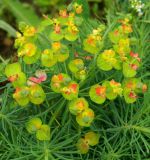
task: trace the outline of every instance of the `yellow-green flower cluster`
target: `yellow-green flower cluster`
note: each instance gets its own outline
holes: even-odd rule
[[[81,138],[78,140],[76,145],[79,153],[81,154],[85,154],[88,153],[90,146],[94,146],[98,144],[99,142],[100,135],[92,131],[88,132],[83,136],[85,137]]]
[[[92,33],[86,36],[88,37],[85,39],[84,38],[83,45],[84,50],[88,52],[88,53],[95,54],[99,53],[103,46],[102,32],[105,28],[105,27],[104,25],[100,25],[97,29],[94,29]]]
[[[40,118],[35,118],[37,117],[30,119],[26,124],[26,128],[29,133],[32,134],[36,134],[36,138],[41,141],[49,141],[50,139],[50,127],[48,125],[44,124],[42,124],[42,122]]]
[[[94,119],[94,112],[93,110],[89,108],[89,105],[86,99],[84,98],[79,98],[75,99],[69,102],[68,106],[71,113],[76,116],[76,120],[79,125],[82,126],[89,127],[93,121]]]
[[[89,95],[92,101],[98,104],[100,104],[104,103],[106,99],[112,100],[116,99],[118,95],[121,96],[122,94],[122,90],[123,90],[120,83],[117,82],[113,80],[109,81],[104,81],[102,85],[97,84],[92,86],[90,89],[89,94]]]
[[[41,104],[45,100],[46,96],[44,91],[40,85],[36,84],[35,84],[31,86],[27,86],[27,79],[25,73],[22,72],[20,63],[16,62],[17,63],[8,64],[5,69],[5,74],[10,82],[11,82],[15,89],[15,92],[13,93],[13,97],[20,106],[25,106],[30,102],[32,102],[34,104]]]
[[[52,90],[57,93],[61,93],[64,98],[68,100],[70,100],[74,99],[78,97],[79,87],[78,83],[75,83],[77,82],[71,80],[71,79],[67,74],[61,73],[57,75],[55,75],[52,77],[50,85]]]
[[[84,65],[84,63],[82,59],[77,59],[70,61],[68,65],[69,68],[71,72],[72,72],[76,79],[83,80],[87,79],[86,78],[87,72],[86,74],[86,69]]]

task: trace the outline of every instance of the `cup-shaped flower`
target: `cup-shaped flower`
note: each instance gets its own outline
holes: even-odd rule
[[[9,79],[12,83],[15,88],[17,87],[21,87],[25,85],[26,83],[26,79],[27,81],[25,73],[21,72],[15,76],[15,79],[13,76],[9,77]]]
[[[123,95],[125,99],[126,103],[134,103],[137,99],[138,97],[136,93],[134,93],[136,92],[132,90],[127,88],[124,88],[123,93]]]
[[[66,86],[71,82],[71,78],[66,74],[62,73],[57,74],[59,75],[55,75],[52,77],[50,85],[52,90],[57,93],[61,93],[62,88]]]
[[[99,142],[100,135],[92,131],[88,132],[85,134],[85,139],[88,143],[90,146],[94,146],[98,144]]]
[[[126,34],[132,33],[133,30],[131,24],[122,24],[121,28],[123,33]]]
[[[90,126],[94,119],[94,111],[92,109],[88,108],[84,110],[82,110],[84,111],[80,113],[76,116],[76,120],[77,122],[80,126],[89,127]]]
[[[30,57],[25,55],[23,58],[24,62],[27,64],[33,64],[37,62],[40,58],[41,54],[40,50],[37,50],[36,54]]]
[[[21,71],[21,67],[20,63],[16,62],[17,63],[7,64],[7,65],[5,69],[5,75],[9,78],[11,76],[13,76],[19,74]]]
[[[121,84],[113,80],[109,81],[105,81],[102,85],[102,86],[106,87],[106,97],[110,100],[114,100],[119,94],[121,97],[122,93],[123,88],[122,90],[121,85]]]
[[[74,5],[73,6],[76,14],[81,14],[83,12],[83,8],[82,5],[78,4],[79,3],[74,3]]]
[[[87,35],[89,36],[83,41],[84,50],[92,54],[96,54],[100,51],[103,46],[103,44],[101,36],[99,35],[89,34],[91,35]]]
[[[71,41],[75,41],[79,36],[79,31],[77,27],[74,23],[70,21],[69,23],[68,21],[68,25],[66,29],[65,27],[64,33],[64,36],[66,40]]]
[[[76,146],[79,153],[82,154],[86,154],[89,150],[89,146],[87,142],[84,138],[80,138],[77,142]]]
[[[40,85],[36,84],[31,86],[30,86],[29,90],[30,90],[29,98],[32,103],[35,104],[39,104],[43,103],[44,99],[45,101],[46,96],[44,91]]]
[[[137,73],[137,69],[138,69],[140,64],[139,63],[137,60],[133,60],[131,61],[127,60],[127,61],[123,63],[123,74],[126,78],[130,78],[135,76]]]
[[[41,57],[41,61],[43,66],[50,67],[54,66],[57,62],[57,59],[56,55],[54,55],[53,51],[50,49],[45,49],[42,53]]]
[[[16,63],[8,64],[5,69],[5,74],[10,82],[12,82],[13,86],[16,87],[20,87],[25,85],[26,83],[26,76],[21,70],[21,66],[17,61]]]
[[[41,128],[42,124],[42,122],[40,118],[35,117],[31,119],[26,123],[26,128],[28,132],[32,134],[33,133],[34,133]]]
[[[23,46],[26,42],[26,37],[24,37],[21,33],[17,32],[16,34],[17,38],[15,40],[15,45],[14,43],[15,48],[18,48]]]
[[[41,141],[49,141],[50,139],[50,127],[48,125],[45,124],[41,125],[41,127],[37,130],[36,134],[36,138]]]
[[[69,107],[69,111],[74,115],[76,115],[80,113],[88,108],[88,103],[85,98],[79,98],[75,99],[69,102],[68,107]]]
[[[142,79],[136,78],[127,78],[129,79],[125,79],[123,82],[123,94],[126,102],[129,103],[134,103],[138,97],[138,95],[136,94],[140,93],[144,93],[147,89],[147,85],[142,83],[141,80]]]
[[[87,75],[87,73],[86,69],[82,69],[84,70],[81,70],[75,73],[74,75],[76,79],[81,80],[81,81],[86,79]]]
[[[35,44],[31,43],[26,43],[23,47],[23,49],[22,47],[18,53],[19,58],[20,56],[24,56],[31,57],[35,55],[37,50],[37,48]]]
[[[84,63],[82,59],[77,59],[70,61],[68,65],[69,68],[72,73],[75,73],[83,69],[84,69]]]
[[[119,40],[123,38],[124,36],[120,28],[118,28],[113,31],[109,33],[109,38],[111,42],[116,44],[120,41]]]
[[[34,63],[39,59],[40,55],[40,51],[35,44],[30,42],[31,43],[27,43],[25,44],[20,48],[19,48],[18,52],[18,56],[21,57],[23,57],[24,62],[27,64],[33,64]]]
[[[124,89],[129,89],[136,92],[137,93],[143,93],[147,91],[147,85],[143,83],[142,83],[140,78],[127,78],[129,79],[125,79],[123,82],[123,85]]]
[[[58,62],[64,62],[69,56],[69,50],[67,46],[59,42],[56,42],[52,43],[52,50],[54,54],[54,58],[56,58]]]
[[[100,135],[92,131],[88,132],[87,132],[84,137],[85,138],[80,138],[77,142],[76,146],[80,154],[86,154],[89,150],[89,146],[94,146],[98,144],[99,142]]]
[[[53,41],[59,41],[64,38],[64,34],[61,26],[59,21],[55,19],[54,22],[54,28],[51,32],[49,36],[49,38]]]
[[[97,66],[101,69],[105,71],[108,71],[114,68],[117,69],[121,69],[120,61],[121,60],[117,59],[115,52],[111,49],[109,50],[105,50],[101,55],[100,53],[97,59]]]
[[[70,61],[68,65],[69,68],[72,73],[74,74],[75,78],[79,79],[80,80],[84,80],[85,79],[87,74],[86,71],[85,66],[84,68],[84,63],[82,59],[76,59],[71,61]]]
[[[36,33],[36,28],[32,26],[26,25],[24,29],[23,34],[25,37],[31,37],[35,35]]]
[[[21,88],[16,88],[15,93],[14,91],[13,97],[20,106],[26,106],[29,102],[29,88],[27,87],[19,87]]]
[[[66,9],[62,10],[60,10],[59,13],[60,17],[59,15],[58,20],[59,21],[61,25],[67,25],[69,14],[68,14]]]
[[[105,102],[106,98],[106,88],[107,87],[103,86],[97,84],[95,85],[94,85],[90,88],[89,95],[92,101],[98,104],[101,104]]]
[[[130,45],[130,39],[128,38],[122,38],[124,39],[119,39],[119,40],[118,44],[114,45],[113,47],[116,53],[117,52],[119,54],[121,59],[125,59],[123,58],[129,53],[130,53],[131,50]]]
[[[68,100],[72,100],[78,97],[79,87],[78,83],[74,82],[76,81],[72,81],[66,86],[64,86],[61,90],[61,92],[64,98]]]

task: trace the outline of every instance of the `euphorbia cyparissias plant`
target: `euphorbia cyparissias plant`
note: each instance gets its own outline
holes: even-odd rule
[[[64,98],[65,103],[71,114],[76,117],[76,122],[82,127],[89,127],[94,123],[95,111],[92,107],[91,103],[102,104],[107,100],[112,101],[116,99],[117,97],[124,98],[127,103],[134,103],[138,97],[138,94],[143,93],[147,90],[146,84],[142,83],[141,79],[135,77],[141,64],[141,60],[139,55],[134,48],[133,38],[131,35],[133,29],[130,23],[130,17],[120,20],[114,29],[108,33],[108,29],[105,34],[106,25],[98,24],[95,28],[91,27],[85,33],[82,25],[85,21],[82,15],[83,7],[77,3],[72,3],[69,13],[67,9],[60,10],[58,17],[51,19],[44,15],[45,18],[37,28],[21,23],[20,28],[20,32],[17,33],[17,38],[15,42],[15,46],[18,50],[18,54],[19,62],[7,65],[5,69],[5,73],[8,79],[12,84],[15,89],[13,96],[19,106],[27,106],[30,102],[36,106],[42,106],[43,102],[45,106],[51,103],[48,92],[52,92]],[[38,140],[50,140],[50,127],[42,122],[40,118],[32,118],[26,123],[26,128],[29,133],[35,133]],[[97,144],[99,140],[99,135],[93,132],[89,132],[77,142],[77,146],[79,153],[84,154],[88,152],[89,146],[93,146]],[[119,82],[117,77],[111,78],[107,77],[100,82],[94,80],[98,78],[97,71],[102,73],[111,72],[115,72],[115,70],[121,74]],[[89,94],[81,92],[85,90],[88,91],[87,88],[83,88],[86,84],[90,85]],[[88,61],[83,57],[87,56],[88,57],[92,55],[94,57]],[[95,77],[90,73],[94,70],[96,75]],[[107,45],[107,40],[109,41],[110,45]],[[89,80],[92,76],[93,80]],[[87,98],[84,97],[85,94]]]

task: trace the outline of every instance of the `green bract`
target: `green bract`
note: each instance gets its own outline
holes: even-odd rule
[[[85,136],[85,140],[87,141],[90,146],[94,146],[98,144],[99,142],[100,135],[95,133],[96,132],[89,131],[91,132],[86,133]]]
[[[29,98],[31,102],[35,104],[39,104],[43,103],[44,99],[45,101],[46,96],[44,91],[40,85],[36,84],[32,86],[30,86],[29,91],[30,89],[30,93]]]
[[[61,89],[62,94],[64,98],[68,100],[72,100],[78,97],[79,87],[79,86],[76,82],[72,81],[69,83],[69,84]]]
[[[32,64],[36,62],[39,58],[41,53],[40,52],[40,51],[37,47],[32,41],[32,43],[30,42],[31,43],[26,43],[21,47],[20,47],[18,51],[18,55],[19,57],[23,57],[24,62],[27,64]]]
[[[83,41],[84,50],[92,54],[96,54],[101,50],[103,46],[103,42],[99,40],[102,38],[100,37],[96,37],[92,35],[89,35],[88,38]]]
[[[87,132],[84,137],[85,138],[80,138],[77,142],[76,146],[80,154],[86,154],[89,150],[89,146],[94,146],[98,144],[99,142],[100,135],[92,131],[88,132]]]
[[[74,115],[76,115],[80,113],[88,108],[88,103],[85,98],[79,98],[75,99],[69,102],[69,104],[68,104],[70,112]]]
[[[147,89],[147,85],[142,83],[140,79],[136,78],[127,78],[129,79],[125,79],[123,82],[123,95],[125,99],[126,102],[129,103],[134,103],[138,97],[137,94],[140,93],[144,93]]]
[[[56,41],[61,41],[59,40],[63,39],[64,36],[62,32],[56,33],[58,32],[53,31],[49,34],[51,35],[49,36],[51,40]]]
[[[71,79],[67,74],[61,73],[57,75],[55,75],[52,77],[50,85],[52,90],[57,93],[61,93],[62,88],[66,86],[71,82]]]
[[[34,133],[41,128],[42,124],[42,122],[40,118],[35,118],[37,117],[30,119],[26,124],[26,128],[29,133]]]
[[[77,143],[76,146],[79,152],[79,153],[84,154],[86,154],[89,150],[89,146],[85,139],[81,138],[80,138]]]
[[[74,99],[78,97],[79,87],[79,85],[74,81],[72,81],[70,77],[66,74],[61,73],[57,75],[54,75],[51,80],[51,88],[54,92],[59,93],[61,93],[65,99],[70,100]]]
[[[10,79],[14,77],[12,76],[13,77],[9,77],[9,79],[12,83],[15,88],[18,87],[24,86],[26,83],[26,77],[25,73],[21,72],[20,73],[16,75],[16,79],[15,79],[11,81]]]
[[[92,109],[88,108],[86,109],[82,112],[77,115],[76,118],[77,123],[81,126],[89,127],[93,121],[94,119],[94,111]]]
[[[136,101],[137,97],[136,93],[134,92],[136,91],[133,91],[130,89],[125,88],[123,91],[123,95],[125,99],[126,103],[134,103]]]
[[[32,64],[36,62],[37,62],[41,55],[40,51],[37,51],[36,54],[30,57],[28,56],[24,56],[23,59],[26,64]]]
[[[113,47],[116,53],[117,52],[121,57],[122,58],[131,51],[130,44],[130,39],[128,38],[123,38],[125,39],[120,39],[117,45],[116,43]]]
[[[55,56],[56,59],[57,57],[57,61],[60,62],[64,62],[69,56],[69,51],[68,47],[64,45],[59,42],[54,42],[52,45],[52,50]]]
[[[17,63],[8,64],[5,69],[5,75],[8,77],[15,75],[21,72],[21,67],[20,63],[16,62]]]
[[[68,65],[69,68],[72,73],[75,73],[79,71],[80,70],[84,69],[84,63],[82,59],[76,59],[71,61],[70,61]]]
[[[86,71],[84,65],[84,63],[82,59],[76,59],[71,61],[70,61],[68,65],[69,68],[72,73],[74,74],[75,78],[79,79],[80,80],[84,80],[86,77]]]
[[[22,88],[17,88],[14,94],[13,93],[13,97],[17,102],[20,106],[26,106],[29,102],[29,88],[27,87],[20,87]]]
[[[119,27],[119,29],[115,29],[115,30],[109,33],[109,38],[113,44],[114,43],[117,44],[118,43],[120,39],[122,39],[125,35],[124,36],[120,29]]]
[[[50,140],[50,127],[47,125],[41,125],[40,129],[39,130],[38,129],[36,133],[36,137],[38,140],[45,141],[43,140],[47,141]]]
[[[137,61],[135,61],[131,62],[133,61],[129,62],[131,61],[127,61],[123,63],[123,72],[124,76],[128,78],[133,77],[136,75],[137,71],[136,71],[139,66],[139,62]]]
[[[50,127],[48,125],[44,124],[42,124],[42,122],[40,118],[35,118],[37,117],[30,119],[26,124],[26,128],[28,132],[32,134],[34,133],[36,134],[36,138],[41,141],[42,141],[46,140],[44,141],[50,140]]]
[[[75,41],[79,36],[79,31],[76,25],[81,25],[82,21],[79,23],[78,24],[76,19],[77,17],[73,14],[69,14],[69,16],[66,10],[61,10],[60,13],[60,17],[59,17],[56,19],[54,19],[53,26],[54,27],[51,32],[49,36],[50,39],[54,41],[59,41],[63,39],[65,39],[69,41]],[[80,20],[82,20],[81,17]]]
[[[5,74],[10,82],[12,82],[12,83],[15,88],[17,87],[21,87],[25,85],[26,83],[26,76],[21,70],[21,65],[18,63],[14,63],[12,64],[8,64],[5,69]]]
[[[111,50],[106,50],[101,54],[98,56],[97,62],[97,66],[101,69],[105,71],[108,71],[112,69],[113,68],[117,69],[121,69],[120,61],[119,58],[118,60],[114,51],[110,49]]]
[[[41,59],[42,65],[48,67],[52,67],[54,65],[58,62],[64,62],[69,56],[69,51],[67,47],[59,42],[55,42],[52,44],[52,48],[50,49],[45,49],[42,54]]]
[[[57,63],[57,59],[52,50],[48,49],[45,49],[42,54],[41,59],[42,65],[47,67],[51,67]]]
[[[106,98],[106,87],[98,85],[97,83],[96,85],[94,85],[90,88],[89,95],[92,101],[98,104],[101,104],[105,102]]]
[[[124,89],[121,88],[121,84],[117,82],[116,82],[113,80],[109,81],[105,81],[103,84],[103,85],[106,89],[106,97],[110,100],[114,100],[118,95],[122,95],[122,90]]]

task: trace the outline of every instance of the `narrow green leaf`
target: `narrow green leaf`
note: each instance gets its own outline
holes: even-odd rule
[[[6,6],[8,8],[12,11],[12,14],[16,17],[19,22],[22,21],[26,22],[26,23],[31,25],[36,26],[40,23],[40,19],[38,17],[35,13],[33,9],[29,7],[25,7],[22,3],[17,0],[3,0],[3,2]]]
[[[2,20],[0,20],[0,28],[4,30],[10,34],[10,36],[15,37],[16,37],[16,30],[10,25],[6,22]]]

